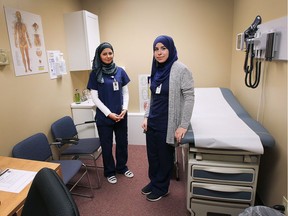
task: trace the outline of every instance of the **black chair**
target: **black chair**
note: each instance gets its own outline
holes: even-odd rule
[[[65,116],[52,123],[51,128],[52,135],[54,139],[54,144],[59,148],[60,152],[60,157],[65,156],[71,157],[75,159],[84,159],[83,161],[87,167],[91,167],[95,169],[96,177],[98,181],[98,188],[102,187],[101,186],[97,163],[96,161],[101,156],[102,151],[99,138],[78,138],[77,126],[81,124],[76,125],[74,123],[73,119],[69,116]],[[90,121],[82,123],[83,124],[88,124],[95,123],[94,121]],[[91,163],[92,160],[92,165]]]
[[[78,208],[74,200],[69,191],[62,180],[55,171],[49,168],[43,168],[38,172],[33,180],[26,199],[24,205],[21,216],[75,216],[80,216]]]
[[[87,197],[94,197],[94,195],[89,176],[86,166],[81,161],[77,160],[53,160],[52,152],[47,138],[45,134],[41,133],[37,133],[29,137],[15,145],[12,150],[12,156],[18,158],[34,160],[41,161],[48,161],[60,164],[62,173],[63,181],[65,185],[73,183],[70,189],[71,194]],[[71,192],[77,185],[80,186],[79,182],[83,179],[84,176],[87,176],[88,186],[84,186],[90,188],[91,193],[87,194],[77,193]]]

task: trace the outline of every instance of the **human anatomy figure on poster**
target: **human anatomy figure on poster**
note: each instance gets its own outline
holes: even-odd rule
[[[39,15],[17,9],[4,6],[7,27],[9,35],[9,39],[13,61],[15,73],[16,76],[29,75],[46,72],[48,72],[48,68],[47,57],[45,47],[45,43],[42,24],[41,17]]]
[[[20,49],[21,54],[23,63],[25,68],[25,72],[32,71],[30,64],[29,50],[29,46],[31,49],[32,47],[27,29],[26,24],[22,22],[22,17],[20,11],[16,11],[15,15],[17,20],[14,26],[14,34],[15,46]]]

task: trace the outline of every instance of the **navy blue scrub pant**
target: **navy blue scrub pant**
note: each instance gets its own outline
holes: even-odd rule
[[[114,124],[110,125],[97,125],[97,128],[101,144],[104,169],[104,176],[107,177],[113,176],[117,173],[125,173],[128,169],[126,165],[128,158],[128,134],[127,129],[128,131],[127,120],[127,114],[124,119]],[[116,161],[114,161],[113,152],[112,153],[113,145],[113,132],[115,133],[116,149],[115,153]]]
[[[148,127],[146,134],[146,142],[148,161],[149,165],[148,174],[150,179],[150,183],[149,183],[152,193],[159,195],[164,195],[168,192],[171,178],[173,172],[174,156],[174,147],[166,143],[166,133],[161,132],[153,130],[152,128]]]

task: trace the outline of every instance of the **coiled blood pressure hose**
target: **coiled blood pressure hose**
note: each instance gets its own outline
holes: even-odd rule
[[[254,66],[253,66],[255,54],[254,53],[254,44],[252,43],[248,43],[247,46],[245,59],[244,64],[245,78],[245,82],[246,86],[251,88],[255,88],[259,85],[261,74],[261,61],[259,60],[256,61],[256,66],[254,76],[253,78],[253,72]],[[248,64],[249,52],[250,54],[250,67]]]
[[[251,25],[244,33],[246,45],[246,54],[244,64],[245,78],[245,82],[246,86],[252,88],[256,88],[258,85],[260,81],[261,71],[261,61],[259,60],[256,61],[256,71],[253,78],[253,73],[254,65],[253,67],[255,54],[254,51],[254,43],[253,39],[255,34],[258,29],[257,26],[262,23],[260,22],[262,21],[261,16],[257,15],[253,23]],[[248,60],[250,54],[250,67],[248,64]]]

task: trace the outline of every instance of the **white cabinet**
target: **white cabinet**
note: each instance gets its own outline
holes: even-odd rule
[[[129,144],[138,145],[145,145],[146,143],[146,136],[143,132],[143,128],[142,130],[141,125],[143,123],[144,115],[144,113],[132,113],[128,112],[128,140]]]
[[[80,104],[72,103],[71,105],[72,117],[74,121],[75,124],[81,124],[87,121],[94,121],[95,113],[95,107],[94,103],[90,100],[86,100],[88,101],[82,102]],[[78,137],[81,138],[89,138],[98,137],[98,135],[97,128],[95,123],[88,123],[90,124],[85,124],[77,126]]]
[[[100,38],[99,29],[98,16],[87,11],[83,10],[82,11],[78,11],[64,14],[64,22],[66,38],[66,42],[68,53],[68,59],[70,71],[74,71],[91,70],[94,56],[96,48],[100,43]]]

